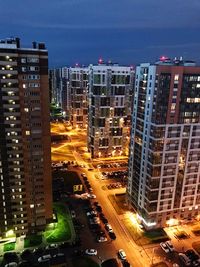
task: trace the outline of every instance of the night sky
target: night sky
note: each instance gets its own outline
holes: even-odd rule
[[[200,62],[200,0],[34,0],[1,0],[0,11],[0,38],[20,36],[23,46],[29,47],[34,40],[38,41],[45,42],[49,51],[49,55],[50,67],[55,67],[67,65],[96,63],[99,57],[123,64],[133,65],[142,62],[153,62],[161,55],[165,55],[171,57],[178,56],[182,56],[187,59],[193,59]]]

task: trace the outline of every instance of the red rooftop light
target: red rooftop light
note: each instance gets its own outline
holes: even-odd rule
[[[98,63],[101,64],[103,63],[103,59],[101,58],[99,58]]]
[[[161,61],[165,61],[165,60],[169,59],[169,58],[165,56],[161,56],[160,59]]]

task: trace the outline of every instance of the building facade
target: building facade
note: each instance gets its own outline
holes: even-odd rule
[[[47,222],[51,220],[52,216],[51,162],[50,123],[49,113],[48,68],[48,53],[43,43],[33,43],[32,48],[22,48],[18,38],[13,39],[0,40],[0,142],[0,235],[5,236],[8,231],[12,230],[18,236],[34,231],[38,228],[43,228]]]
[[[133,88],[134,70],[130,67],[119,66],[116,64],[107,64],[109,65],[100,64],[98,65],[89,65],[89,102],[88,125],[88,149],[91,153],[91,158],[127,155],[128,151],[131,108],[131,103]]]
[[[77,66],[69,68],[69,107],[70,121],[73,127],[83,128],[87,128],[88,124],[88,68],[86,67],[80,67]]]
[[[140,221],[147,229],[173,225],[197,218],[200,210],[200,119],[200,67],[195,66],[194,62],[179,60],[170,61],[169,59],[161,58],[161,60],[154,65],[148,64],[142,64],[136,68],[136,73],[131,137],[129,157],[129,170],[128,185],[127,189],[129,202],[136,211]]]
[[[68,113],[69,107],[69,96],[68,92],[69,78],[69,69],[66,67],[60,67],[62,68],[57,68],[49,70],[49,85],[50,97],[50,101],[52,104],[56,104],[57,106],[61,108],[67,113]]]

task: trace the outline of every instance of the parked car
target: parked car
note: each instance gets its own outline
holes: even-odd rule
[[[97,238],[97,242],[101,243],[102,242],[106,242],[107,240],[107,238],[103,236],[98,236]]]
[[[194,250],[190,249],[191,250],[187,250],[185,253],[186,256],[192,261],[198,260],[199,258],[199,257]]]
[[[69,247],[70,246],[69,242],[62,242],[59,246],[60,249],[64,249]]]
[[[97,216],[97,212],[93,210],[92,211],[88,211],[86,214],[89,218],[89,216],[93,217]]]
[[[107,224],[108,222],[108,220],[104,217],[101,219],[104,224]]]
[[[97,250],[95,249],[86,249],[85,252],[86,255],[92,256],[97,255]]]
[[[189,257],[187,257],[184,253],[180,253],[178,254],[180,259],[185,265],[186,266],[190,266],[191,264],[191,259],[190,261]]]
[[[105,229],[109,232],[113,232],[113,230],[110,224],[106,223],[105,225]]]
[[[63,253],[58,253],[54,255],[53,254],[53,258],[58,258],[65,257],[65,254]]]
[[[33,254],[31,250],[30,249],[26,249],[22,251],[21,255],[20,255],[22,260],[27,261],[31,261],[33,258]]]
[[[11,262],[7,264],[6,263],[5,267],[17,267],[19,265],[15,262]]]
[[[106,237],[106,235],[104,231],[103,232],[101,228],[100,230],[96,232],[98,238],[98,236]]]
[[[115,240],[116,238],[116,236],[114,232],[109,232],[109,235],[112,240]]]
[[[165,242],[161,242],[160,245],[160,246],[165,253],[169,253],[170,251],[169,247],[167,246]]]
[[[96,195],[94,194],[88,194],[88,198],[95,199],[96,199]]]
[[[50,244],[46,246],[46,249],[54,249],[58,248],[58,244]]]
[[[18,256],[16,252],[5,252],[3,256],[3,260],[6,262],[19,262],[19,260]]]
[[[99,204],[98,206],[97,204],[96,209],[98,212],[102,212],[102,208]]]
[[[169,249],[171,253],[172,252],[174,251],[174,248],[171,242],[172,241],[166,241],[165,243]]]
[[[126,260],[125,259],[122,263],[123,267],[131,267],[130,263]]]
[[[126,260],[126,254],[124,250],[122,249],[121,248],[118,252],[119,258],[122,260]]]
[[[38,262],[45,262],[50,260],[51,259],[51,255],[49,254],[45,255],[44,255],[38,258]]]

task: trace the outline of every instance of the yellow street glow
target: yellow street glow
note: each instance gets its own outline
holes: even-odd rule
[[[172,226],[178,225],[179,223],[178,219],[170,218],[172,219],[169,219],[166,223],[169,227]]]

